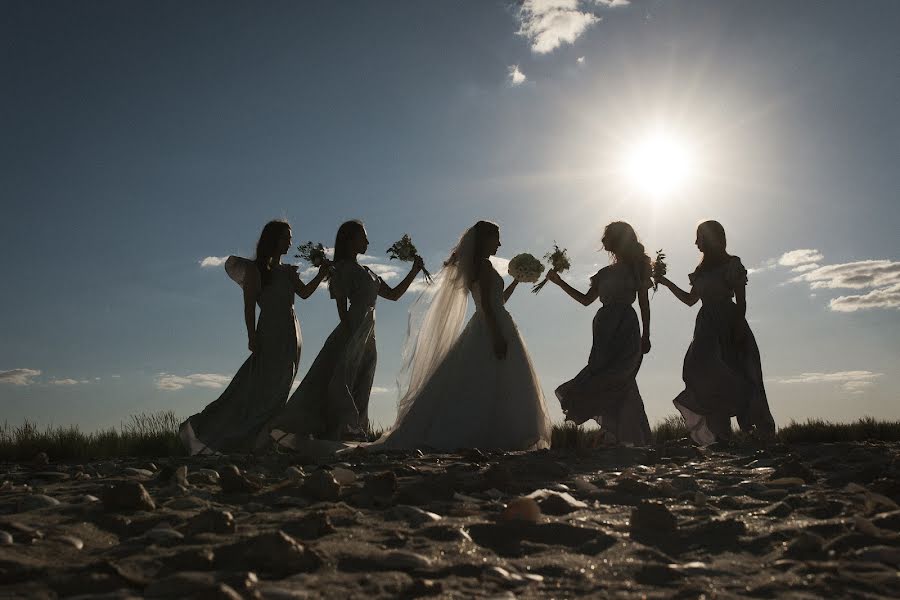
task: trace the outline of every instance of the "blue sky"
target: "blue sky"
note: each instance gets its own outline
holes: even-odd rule
[[[608,258],[597,250],[604,224],[616,219],[631,221],[649,249],[665,248],[672,279],[684,285],[698,258],[693,239],[696,222],[716,217],[728,230],[729,250],[751,268],[748,315],[760,344],[772,411],[780,425],[797,418],[900,418],[900,255],[898,249],[900,173],[900,6],[895,1],[797,2],[534,0],[521,5],[496,0],[456,2],[4,2],[0,7],[0,163],[2,171],[0,250],[5,258],[0,310],[0,404],[4,421],[113,426],[134,413],[170,409],[185,417],[211,402],[247,356],[240,291],[219,266],[200,266],[204,258],[251,254],[261,226],[271,217],[291,220],[296,241],[332,242],[337,225],[351,217],[367,223],[376,265],[392,242],[408,231],[434,270],[462,230],[478,218],[496,219],[502,226],[502,258],[526,251],[542,255],[555,239],[568,248],[574,264],[568,280],[581,287]],[[509,303],[532,355],[555,419],[562,418],[552,391],[586,362],[594,307],[582,308],[551,286],[537,296],[520,289]],[[652,300],[652,349],[638,378],[651,422],[671,413],[695,313],[662,290]],[[659,134],[676,141],[691,156],[691,172],[678,187],[653,197],[622,171],[635,146]],[[391,424],[396,398],[393,390],[410,297],[378,305],[379,368],[372,408],[374,420]],[[304,339],[300,379],[338,318],[326,293],[296,303]]]

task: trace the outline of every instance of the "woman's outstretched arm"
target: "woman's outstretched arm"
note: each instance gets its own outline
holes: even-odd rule
[[[648,288],[643,286],[638,291],[638,299],[643,329],[642,330],[641,345],[642,353],[647,354],[651,348],[650,337],[650,307],[648,293]]]
[[[330,263],[326,262],[321,265],[317,274],[311,281],[305,284],[302,281],[298,276],[295,282],[295,293],[303,299],[309,298],[318,288],[327,275],[331,267]]]
[[[659,283],[666,287],[672,292],[674,296],[688,306],[693,306],[699,300],[699,296],[693,291],[693,287],[689,292],[683,290],[665,277],[660,277],[658,280]]]
[[[555,270],[551,270],[546,277],[550,280],[555,283],[568,295],[576,301],[587,307],[598,298],[598,293],[595,287],[592,286],[588,292],[583,293],[573,287],[563,280],[559,274]]]
[[[504,303],[506,303],[509,299],[515,290],[519,282],[514,279],[504,291],[503,296]]]
[[[418,272],[424,267],[424,263],[420,256],[416,258],[410,271],[404,279],[396,286],[392,287],[383,282],[379,288],[378,293],[380,296],[388,300],[395,301],[401,298],[408,289]]]
[[[244,314],[244,318],[248,336],[248,348],[251,353],[255,352],[257,343],[256,336],[256,305],[261,285],[261,278],[258,270],[255,266],[252,268],[248,268],[243,284]]]

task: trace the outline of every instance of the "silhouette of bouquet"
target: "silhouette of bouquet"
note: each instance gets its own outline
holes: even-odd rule
[[[544,266],[539,260],[529,253],[523,253],[516,256],[509,261],[508,268],[508,273],[515,281],[526,283],[532,283],[537,282],[544,270]]]
[[[408,234],[404,234],[401,239],[393,244],[387,251],[390,260],[397,259],[404,262],[413,262],[419,255],[416,248]],[[422,272],[426,283],[431,284],[433,280],[431,275],[423,265]]]
[[[653,281],[653,288],[655,293],[657,291],[659,283],[659,279],[665,276],[667,272],[667,266],[665,262],[666,256],[662,249],[657,251],[655,260],[651,264],[651,274]]]
[[[544,260],[550,264],[552,270],[558,273],[564,272],[570,268],[571,264],[566,252],[565,248],[561,249],[554,240],[554,247],[552,251],[544,255]],[[546,284],[548,280],[546,276],[540,283],[533,287],[532,292],[537,294]]]
[[[327,257],[323,244],[319,243],[315,243],[308,241],[307,243],[299,245],[295,257],[305,261],[313,267],[319,268],[324,264],[330,263]],[[330,276],[330,272],[326,277]]]

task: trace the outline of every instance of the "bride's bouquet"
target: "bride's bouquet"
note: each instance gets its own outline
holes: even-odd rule
[[[566,252],[566,248],[560,249],[554,240],[554,249],[550,252],[544,255],[544,260],[550,264],[552,270],[561,273],[567,270],[572,266]],[[546,284],[548,280],[546,276],[540,283],[533,287],[532,292],[537,294]]]
[[[508,268],[508,273],[516,282],[530,283],[537,282],[544,270],[544,266],[539,260],[529,253],[523,253],[516,256],[509,261]]]
[[[390,260],[397,259],[404,262],[412,262],[419,257],[416,248],[408,234],[404,234],[401,239],[393,244],[387,251]],[[429,285],[433,282],[432,276],[423,265],[422,271],[424,279]]]
[[[651,276],[653,280],[653,286],[654,292],[657,291],[659,283],[659,279],[665,276],[667,271],[667,266],[665,262],[666,256],[662,249],[657,251],[655,260],[651,264]]]
[[[320,243],[315,243],[308,241],[307,243],[299,245],[295,257],[305,261],[313,267],[319,268],[324,264],[329,263],[324,246]]]

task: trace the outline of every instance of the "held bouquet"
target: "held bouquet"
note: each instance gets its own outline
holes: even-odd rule
[[[508,273],[515,281],[526,283],[532,283],[537,282],[544,270],[544,266],[539,260],[529,253],[523,253],[516,256],[509,261],[508,268]]]
[[[305,261],[313,267],[318,268],[325,264],[329,263],[324,246],[320,243],[315,243],[308,241],[307,243],[299,245],[295,257]]]
[[[419,257],[416,248],[408,234],[404,234],[401,239],[393,244],[386,252],[391,260],[396,259],[405,262],[411,262]],[[433,280],[431,275],[423,265],[422,272],[426,283],[431,284]]]
[[[662,249],[657,251],[655,260],[651,264],[651,276],[653,280],[653,288],[655,293],[657,291],[659,283],[659,279],[666,275],[667,267],[665,260],[666,256]]]
[[[566,249],[561,249],[554,240],[554,247],[552,251],[544,255],[544,260],[550,264],[552,270],[558,273],[568,270],[572,265],[566,253]],[[533,287],[532,292],[537,294],[546,284],[548,280],[546,277],[540,283]]]

